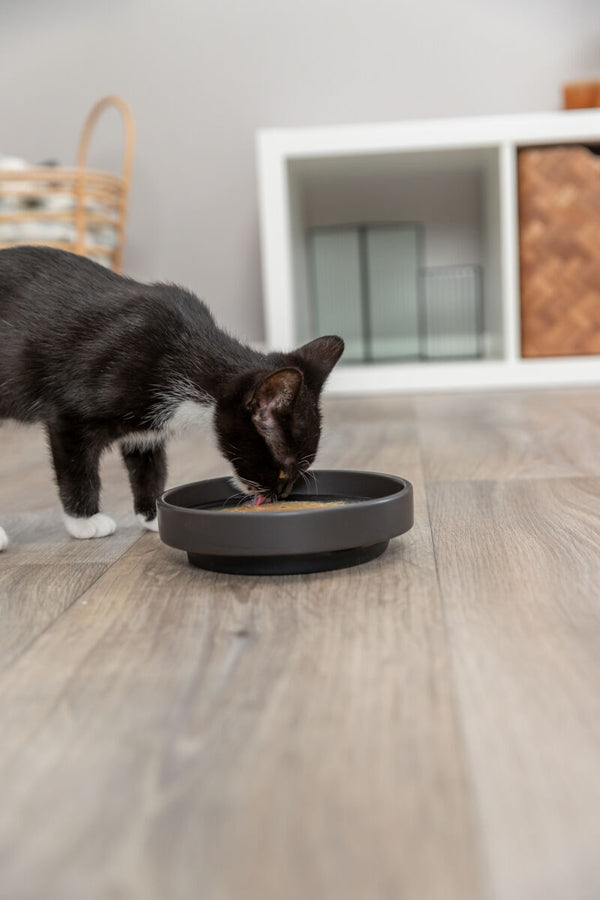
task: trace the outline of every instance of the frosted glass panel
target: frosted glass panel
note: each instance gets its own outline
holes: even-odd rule
[[[358,229],[314,230],[311,235],[312,244],[313,291],[315,304],[315,335],[338,334],[344,339],[346,346],[342,361],[347,362],[363,361],[364,357],[362,296],[360,255]]]
[[[313,334],[339,333],[347,343],[343,362],[373,362],[422,359],[461,359],[481,356],[483,351],[483,315],[482,272],[479,266],[463,265],[424,268],[422,264],[423,228],[417,223],[401,223],[392,225],[367,225],[316,229],[311,232],[311,250],[314,310]]]
[[[469,358],[482,356],[483,324],[482,297],[482,270],[476,266],[451,266],[423,270],[424,335],[423,354],[427,359],[442,358]]]
[[[418,282],[421,259],[421,234],[418,226],[407,225],[396,227],[370,227],[365,231],[367,270],[368,274],[369,328],[368,340],[371,358],[375,360],[413,358],[419,356]]]

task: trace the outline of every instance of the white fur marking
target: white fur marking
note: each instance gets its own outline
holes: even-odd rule
[[[234,471],[229,477],[229,479],[234,487],[235,487],[241,492],[247,494],[249,498],[254,492],[250,489],[248,485],[244,483]]]
[[[104,537],[113,533],[116,529],[116,524],[112,518],[102,513],[98,513],[88,518],[80,517],[73,517],[66,514],[64,516],[65,525],[68,533],[73,537],[79,539],[87,539]]]
[[[137,513],[136,518],[141,525],[146,529],[154,532],[158,532],[158,521],[156,517],[152,519],[146,519],[143,514]]]
[[[207,430],[212,435],[212,422],[214,410],[214,403],[200,403],[194,400],[182,400],[171,406],[168,413],[157,422],[157,427],[144,431],[132,433],[121,439],[121,445],[126,449],[146,449],[162,442],[171,436],[178,435],[192,428],[200,427]]]
[[[0,526],[0,552],[6,549],[8,545],[8,537],[4,529]]]
[[[150,430],[149,431],[133,432],[120,440],[121,446],[126,450],[131,450],[136,449],[143,450],[150,449],[154,446],[163,442],[166,436],[166,432]]]
[[[190,428],[200,427],[211,431],[214,411],[214,404],[202,404],[192,400],[186,400],[179,403],[174,409],[172,416],[166,424],[167,429],[170,434],[179,433]]]

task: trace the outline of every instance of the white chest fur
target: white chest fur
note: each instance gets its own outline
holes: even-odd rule
[[[192,428],[201,428],[212,431],[212,426],[214,411],[214,403],[202,403],[192,400],[186,400],[179,403],[175,408],[172,416],[167,423],[167,429],[170,434],[177,434]]]
[[[192,400],[184,400],[173,405],[169,414],[163,417],[160,426],[146,430],[132,433],[121,439],[120,443],[126,449],[144,449],[154,446],[172,436],[178,435],[193,429],[202,429],[212,435],[212,423],[214,411],[214,403],[202,403]]]

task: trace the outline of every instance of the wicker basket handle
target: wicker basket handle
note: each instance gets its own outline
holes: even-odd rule
[[[112,106],[117,108],[122,115],[124,130],[124,147],[122,167],[122,176],[127,190],[129,186],[132,172],[135,140],[135,125],[133,115],[129,106],[123,99],[116,95],[109,95],[99,100],[91,110],[84,124],[80,139],[77,155],[77,166],[86,169],[90,139],[99,117],[106,108]]]
[[[86,245],[86,219],[85,196],[88,152],[91,136],[99,117],[106,108],[112,106],[118,109],[123,120],[124,132],[124,145],[121,177],[119,221],[117,228],[117,242],[114,250],[113,261],[114,271],[121,272],[124,240],[124,231],[128,210],[128,204],[133,164],[135,137],[135,125],[133,115],[127,103],[121,98],[115,95],[109,95],[99,100],[90,111],[84,124],[80,139],[77,155],[77,175],[75,187],[76,205],[76,225],[75,252],[84,254]]]

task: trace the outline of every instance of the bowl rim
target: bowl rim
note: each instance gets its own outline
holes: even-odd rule
[[[386,473],[339,469],[314,469],[317,491],[320,479],[322,493],[344,493],[343,483],[348,478],[351,483],[347,489],[348,498],[360,496],[360,481],[371,481],[385,491],[383,495],[329,507],[298,510],[257,511],[255,515],[235,516],[227,509],[180,505],[171,499],[175,496],[185,497],[186,492],[201,492],[203,487],[224,490],[232,487],[229,475],[171,487],[156,501],[160,539],[169,546],[197,554],[212,554],[218,556],[276,556],[326,552],[369,546],[406,532],[413,526],[414,518],[412,485],[407,479]],[[308,493],[307,486],[302,484],[303,493]]]
[[[328,475],[332,473],[342,475],[374,477],[372,479],[385,479],[397,484],[399,488],[379,497],[355,499],[348,503],[329,507],[316,507],[312,509],[268,510],[269,503],[261,507],[257,513],[262,516],[277,513],[278,518],[285,516],[306,516],[310,514],[323,515],[338,511],[343,508],[345,512],[354,507],[364,508],[384,503],[397,498],[412,487],[411,483],[403,477],[386,473],[364,470],[328,469],[311,470],[314,475]],[[175,486],[164,491],[157,501],[157,505],[174,510],[181,510],[189,514],[196,514],[214,516],[230,515],[231,508],[217,508],[189,506],[171,502],[169,496],[179,491],[187,491],[201,484],[213,484],[217,482],[231,481],[231,476],[219,476],[208,479],[204,479]]]

